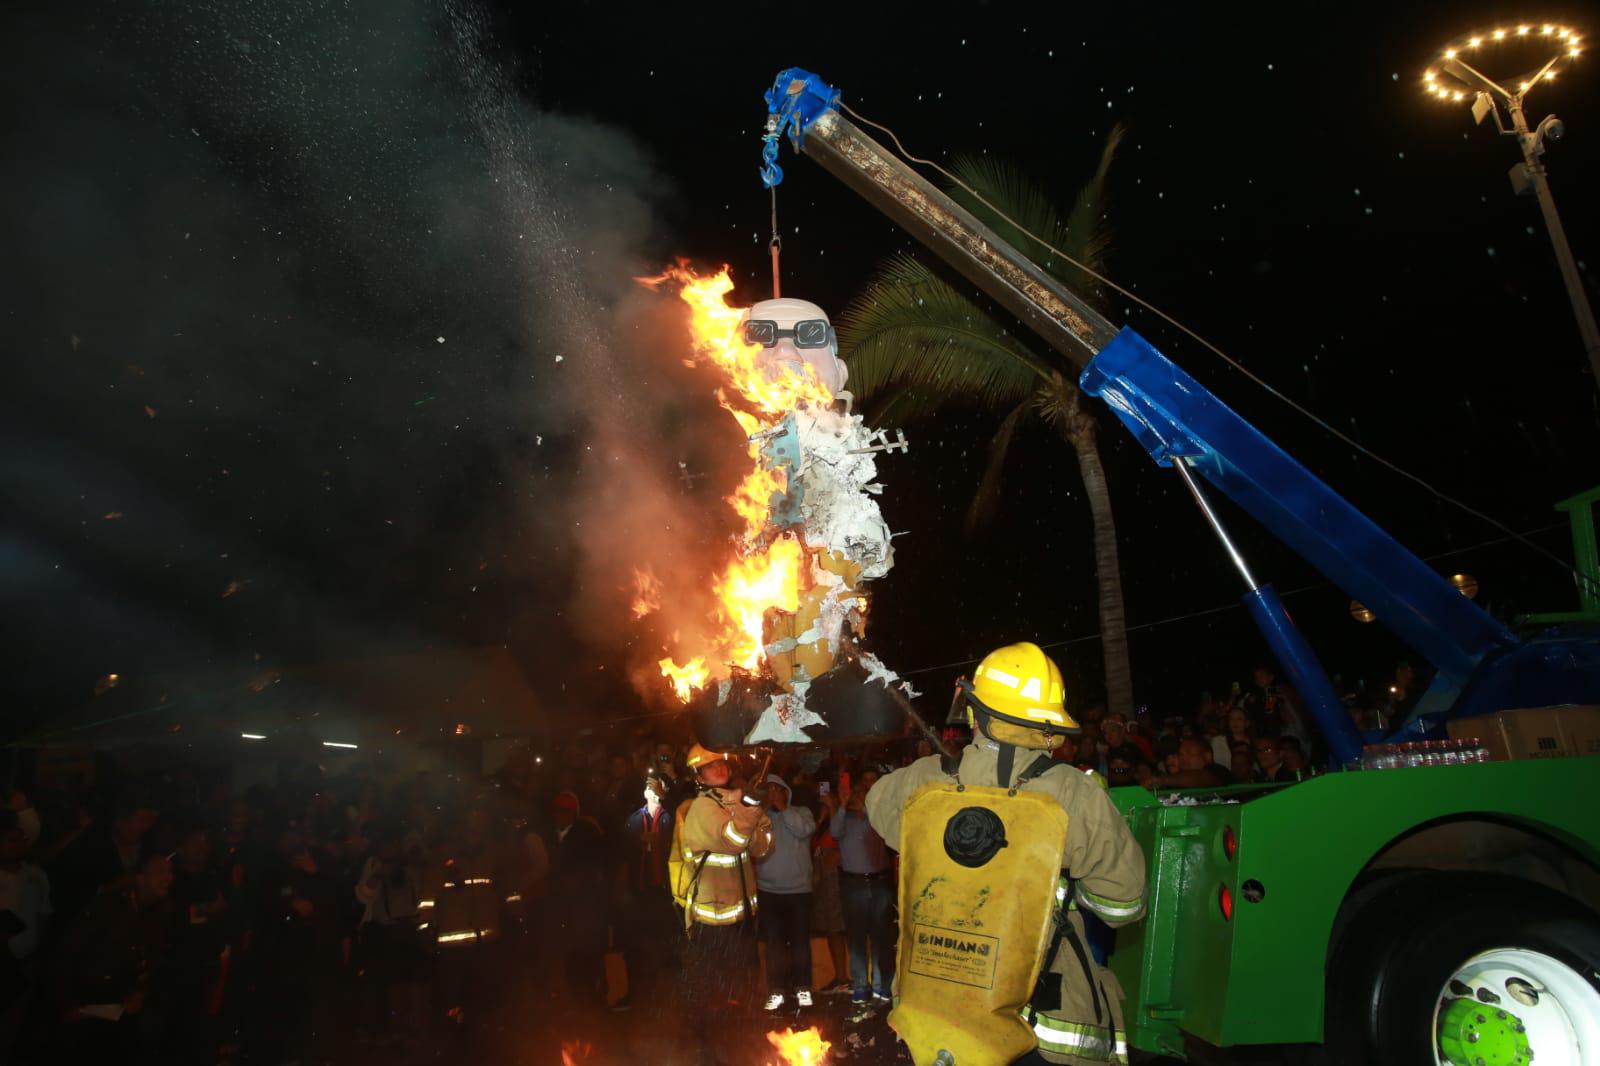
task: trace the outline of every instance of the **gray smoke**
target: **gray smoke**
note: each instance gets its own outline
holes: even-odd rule
[[[626,610],[635,560],[670,580],[727,551],[717,497],[727,487],[740,442],[711,411],[711,381],[683,365],[687,350],[676,310],[629,279],[656,270],[670,241],[655,228],[654,204],[671,190],[627,134],[587,118],[537,111],[518,86],[538,74],[502,57],[489,16],[467,1],[390,0],[382,5],[218,1],[12,13],[6,89],[24,104],[5,137],[12,172],[0,241],[7,250],[3,305],[10,400],[0,472],[7,508],[0,538],[5,600],[34,621],[18,656],[86,680],[131,660],[176,665],[300,660],[391,645],[504,639],[570,675],[649,662],[665,634],[631,627]]]

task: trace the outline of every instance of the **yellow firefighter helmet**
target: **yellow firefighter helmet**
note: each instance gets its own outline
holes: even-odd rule
[[[697,771],[705,766],[718,761],[726,761],[729,757],[729,753],[714,751],[696,742],[690,749],[685,760],[686,764],[689,769]]]
[[[979,728],[996,740],[1021,746],[1045,746],[1027,743],[1019,734],[1044,734],[1046,739],[1057,734],[1078,732],[1080,727],[1065,709],[1063,677],[1057,664],[1034,643],[1020,642],[993,651],[980,662],[972,679],[959,682],[958,699],[964,699]],[[996,729],[1009,736],[994,736]]]

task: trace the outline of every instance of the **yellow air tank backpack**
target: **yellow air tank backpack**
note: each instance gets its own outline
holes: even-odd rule
[[[908,1046],[916,1066],[1006,1066],[1037,1047],[1034,1029],[1021,1015],[1033,996],[1052,935],[1069,820],[1066,811],[1048,794],[1020,791],[1021,784],[1055,765],[1045,754],[1028,767],[1011,789],[963,784],[947,762],[951,780],[928,783],[907,799],[901,820],[900,924],[894,1006],[888,1022]]]

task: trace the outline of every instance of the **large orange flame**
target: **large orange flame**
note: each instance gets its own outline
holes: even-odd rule
[[[763,645],[763,623],[766,610],[774,608],[793,614],[798,608],[805,550],[792,535],[785,535],[774,541],[764,552],[733,561],[715,587],[726,615],[724,621],[737,627],[732,639],[728,662],[747,670],[755,670],[759,664]]]
[[[561,1050],[561,1060],[562,1066],[575,1066],[586,1061],[592,1052],[592,1045],[586,1042],[576,1041],[563,1042]]]
[[[782,1066],[821,1066],[831,1046],[830,1042],[822,1039],[819,1028],[813,1027],[802,1031],[787,1029],[781,1032],[774,1031],[766,1034],[767,1039],[780,1054]]]
[[[751,467],[727,501],[740,520],[740,554],[710,583],[719,604],[710,635],[701,646],[677,649],[687,659],[682,665],[671,655],[658,663],[680,700],[687,702],[695,690],[713,679],[727,677],[733,667],[755,672],[762,662],[764,620],[769,609],[796,612],[810,573],[805,546],[791,534],[774,535],[767,527],[772,497],[787,490],[787,474],[761,466],[759,443],[752,441],[747,449]],[[673,286],[690,311],[690,332],[696,358],[719,369],[726,382],[718,397],[748,438],[775,425],[791,411],[808,405],[827,406],[834,397],[808,365],[801,373],[776,371],[758,362],[764,348],[744,343],[742,328],[748,309],[729,307],[724,299],[734,286],[727,268],[703,278],[682,261],[657,277],[637,279],[649,287]],[[660,608],[659,585],[653,595],[643,575],[636,574],[635,618]]]

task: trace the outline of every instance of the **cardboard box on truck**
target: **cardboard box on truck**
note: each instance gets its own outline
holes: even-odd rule
[[[1600,754],[1600,705],[1564,705],[1553,707],[1503,710],[1492,714],[1453,720],[1446,726],[1452,739],[1478,739],[1486,746],[1495,760],[1555,758]]]

